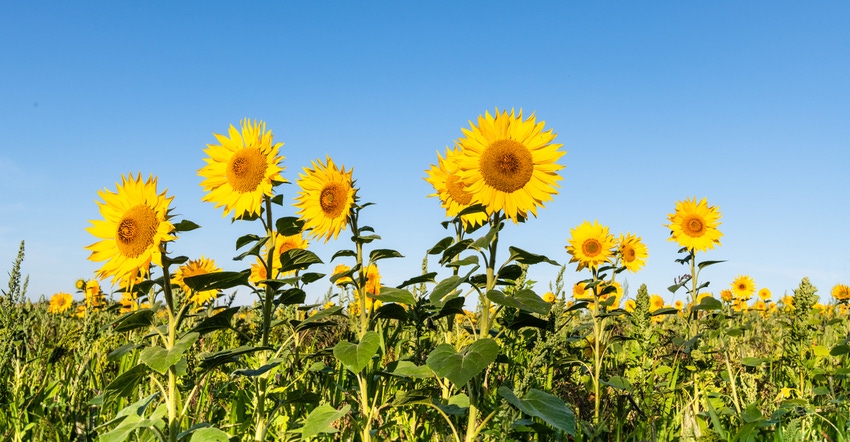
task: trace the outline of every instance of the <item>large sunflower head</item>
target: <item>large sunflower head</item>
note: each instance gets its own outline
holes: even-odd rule
[[[224,206],[223,217],[233,212],[235,218],[260,214],[264,196],[272,196],[275,183],[287,182],[280,174],[284,169],[280,164],[284,157],[277,154],[283,143],[273,143],[272,131],[266,131],[265,123],[242,119],[241,124],[241,132],[231,125],[227,136],[218,134],[213,134],[220,144],[208,144],[205,153],[209,156],[204,160],[207,164],[197,172],[204,178],[201,185],[207,193],[201,200],[215,203],[216,208]]]
[[[151,262],[161,266],[161,244],[176,239],[172,234],[174,226],[170,221],[169,204],[174,197],[166,197],[164,192],[158,194],[156,189],[157,179],[150,176],[147,181],[143,181],[140,173],[137,178],[122,176],[122,183],[117,185],[116,193],[104,190],[97,193],[104,201],[97,203],[104,220],[91,220],[92,225],[86,230],[101,240],[85,248],[92,252],[88,259],[95,262],[106,261],[97,273],[99,278],[111,277],[115,280],[121,281],[135,278],[141,271],[147,273]]]
[[[744,275],[738,275],[733,281],[731,285],[733,294],[736,299],[747,301],[750,299],[755,291],[755,285],[754,281],[750,276]]]
[[[675,241],[680,245],[690,250],[706,251],[720,244],[719,238],[723,235],[717,228],[720,223],[721,214],[716,206],[708,206],[705,198],[697,202],[695,198],[677,202],[674,213],[668,215],[669,224],[665,226],[671,229],[670,241]]]
[[[625,235],[621,234],[617,242],[617,253],[620,259],[620,264],[629,271],[636,272],[645,265],[646,260],[648,257],[648,251],[646,245],[642,243],[641,238],[629,233]]]
[[[457,172],[457,167],[454,162],[459,153],[458,148],[447,149],[445,159],[438,151],[438,165],[432,165],[427,172],[428,176],[424,179],[434,187],[436,193],[427,196],[431,197],[436,196],[440,198],[447,217],[453,218],[470,205],[474,204],[473,195],[466,190],[466,185],[461,181]],[[461,220],[465,227],[473,227],[484,224],[488,218],[485,212],[478,212],[462,216]]]
[[[503,212],[506,217],[516,222],[530,212],[536,216],[538,207],[550,200],[557,191],[557,181],[562,179],[556,172],[564,167],[556,162],[565,152],[558,149],[563,145],[552,142],[556,136],[551,129],[543,132],[544,122],[537,122],[534,114],[523,121],[522,110],[517,114],[496,109],[494,117],[488,112],[479,117],[477,125],[470,122],[471,129],[462,129],[464,137],[457,141],[461,149],[455,162],[459,180],[465,184],[465,191],[472,194],[474,200],[484,205],[488,213]]]
[[[346,172],[344,166],[340,171],[328,155],[326,165],[319,160],[313,162],[313,168],[305,168],[303,174],[299,174],[297,183],[301,190],[296,200],[295,207],[300,208],[297,213],[304,222],[304,228],[309,230],[311,236],[317,239],[324,237],[326,243],[332,236],[335,240],[341,231],[346,228],[350,212],[355,200],[356,191],[352,179],[352,170]]]
[[[596,220],[593,224],[585,220],[583,223],[575,228],[570,229],[571,237],[568,241],[569,245],[565,248],[571,256],[570,262],[578,262],[578,272],[587,267],[593,269],[604,263],[609,261],[613,255],[612,249],[616,246],[614,238],[609,232],[608,227],[600,225]]]
[[[189,288],[184,282],[184,278],[189,277],[213,273],[221,272],[221,269],[216,266],[214,260],[206,258],[202,255],[200,259],[189,261],[179,267],[172,277],[172,284],[178,285],[187,296],[187,300],[197,306],[201,306],[206,303],[215,299],[218,294],[218,290],[195,291]]]
[[[50,299],[48,309],[49,313],[58,314],[62,313],[66,311],[72,306],[73,302],[72,295],[64,292],[60,292],[53,295]]]

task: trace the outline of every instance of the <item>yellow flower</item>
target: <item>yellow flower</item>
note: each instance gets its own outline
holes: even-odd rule
[[[81,278],[82,279],[78,279],[75,284],[76,289],[80,291],[84,290],[85,286],[85,280]]]
[[[621,234],[617,242],[617,253],[621,260],[621,265],[631,272],[636,272],[645,265],[645,262],[648,257],[648,251],[646,245],[641,242],[641,238],[629,233],[625,235]]]
[[[684,306],[683,301],[679,300],[676,300],[673,305],[674,308],[680,312],[682,312]]]
[[[331,308],[335,305],[334,302],[330,301],[328,301],[323,305],[323,309],[325,310]]]
[[[732,291],[728,289],[725,289],[720,291],[720,295],[722,300],[726,302],[731,302],[733,299],[733,295]]]
[[[715,206],[709,206],[704,198],[697,203],[696,198],[676,202],[675,213],[668,215],[669,224],[665,226],[670,228],[671,234],[670,241],[675,241],[681,246],[691,250],[707,251],[720,243],[719,238],[723,235],[717,228],[721,214]]]
[[[81,304],[77,306],[77,310],[75,314],[76,318],[85,318],[87,315],[87,309],[85,305]]]
[[[304,174],[299,174],[298,185],[301,189],[295,207],[299,208],[298,214],[305,223],[304,228],[310,230],[310,235],[317,239],[324,237],[326,243],[332,236],[335,240],[342,229],[346,229],[348,217],[355,200],[356,190],[353,185],[352,178],[352,170],[346,172],[344,166],[340,171],[328,155],[327,165],[314,161],[312,170],[305,167]]]
[[[338,264],[334,269],[333,274],[334,276],[346,273],[350,270],[350,267],[344,264]],[[342,286],[346,284],[353,284],[353,280],[349,276],[345,276],[340,278],[335,281],[335,285]]]
[[[739,275],[734,280],[732,284],[732,291],[736,299],[747,301],[751,298],[755,290],[755,283],[751,277],[744,275]]]
[[[542,299],[549,303],[554,303],[556,300],[556,296],[551,292],[547,292],[543,295]]]
[[[380,294],[381,282],[381,276],[376,265],[374,263],[370,263],[367,267],[366,275],[367,281],[366,279],[365,291],[367,294],[378,295]]]
[[[460,181],[466,185],[465,190],[473,195],[473,200],[482,204],[490,214],[502,211],[507,218],[516,222],[530,212],[536,216],[537,207],[552,199],[552,195],[557,194],[557,181],[562,179],[556,172],[564,167],[555,162],[566,152],[558,150],[562,145],[552,143],[556,135],[551,130],[543,132],[544,122],[537,123],[534,115],[523,121],[522,110],[517,114],[496,109],[494,117],[488,112],[479,117],[477,125],[471,123],[471,129],[462,129],[464,136],[457,142],[461,149],[455,161]]]
[[[633,313],[636,306],[636,302],[632,299],[628,299],[625,303],[624,305],[624,309],[629,313]]]
[[[204,152],[209,156],[204,159],[207,164],[197,172],[203,179],[201,185],[207,193],[201,200],[215,203],[216,208],[224,206],[223,217],[233,212],[235,218],[260,214],[264,197],[273,197],[273,188],[276,183],[287,182],[280,174],[284,169],[280,164],[284,157],[278,155],[282,143],[273,143],[273,132],[265,130],[265,123],[244,119],[240,122],[241,132],[231,125],[228,132],[229,136],[214,134],[220,144],[208,144]]]
[[[436,196],[440,198],[443,207],[446,211],[446,216],[452,218],[456,216],[464,209],[473,204],[473,195],[466,190],[466,185],[460,179],[457,173],[457,167],[454,161],[459,153],[459,149],[447,149],[445,160],[438,151],[438,165],[431,165],[430,170],[426,171],[429,176],[424,179],[433,186],[437,193],[427,195],[431,197]],[[462,216],[461,220],[466,228],[484,224],[488,218],[486,212],[478,212]]]
[[[578,266],[577,270],[580,271],[586,267],[593,269],[597,268],[599,265],[609,261],[612,256],[612,249],[615,244],[613,236],[609,232],[608,227],[601,225],[596,221],[592,224],[585,220],[582,224],[574,228],[570,229],[571,237],[568,241],[569,245],[565,248],[571,256],[570,262],[578,262]]]
[[[134,279],[140,271],[148,272],[151,262],[161,266],[161,243],[176,239],[171,234],[175,228],[169,220],[169,204],[174,197],[165,197],[165,192],[158,194],[156,190],[157,178],[150,177],[144,183],[140,173],[138,178],[122,176],[122,184],[117,185],[117,192],[113,193],[107,190],[97,192],[104,202],[97,203],[104,219],[89,221],[93,224],[86,230],[102,240],[85,248],[92,251],[88,259],[95,262],[106,261],[96,275],[100,278],[112,277],[120,281]]]
[[[602,285],[603,292],[607,287],[612,286],[616,289],[605,294],[600,297],[600,301],[606,301],[610,297],[615,298],[609,308],[613,310],[619,308],[619,307],[623,293],[622,286],[616,281],[612,281]]]
[[[137,299],[132,292],[124,292],[119,302],[121,306],[119,310],[120,313],[126,313],[137,310],[141,308],[149,308],[150,304],[145,302],[140,304]]]
[[[307,249],[308,245],[308,241],[303,238],[303,234],[299,233],[295,235],[285,236],[275,232],[272,239],[266,242],[261,253],[262,259],[267,260],[270,246],[275,248],[272,254],[272,270],[273,276],[270,278],[266,275],[266,269],[259,257],[251,267],[251,273],[249,277],[249,281],[256,285],[261,281],[266,279],[275,279],[282,275],[279,274],[281,267],[280,257],[286,252],[293,249]],[[289,271],[284,275],[292,275],[295,271]]]
[[[50,313],[57,314],[63,313],[69,309],[73,303],[72,295],[64,292],[60,292],[53,295],[50,300],[48,310]]]
[[[783,304],[783,310],[788,311],[793,310],[794,306],[793,305],[793,297],[788,295],[784,295],[781,299],[781,303]]]
[[[201,306],[215,299],[218,295],[218,290],[214,290],[195,291],[189,288],[184,282],[184,278],[220,272],[223,271],[215,265],[214,260],[206,258],[202,255],[200,259],[189,261],[179,267],[172,278],[172,284],[179,286],[187,296],[187,300],[197,306]]]
[[[761,300],[766,301],[770,300],[772,298],[772,294],[770,290],[767,288],[761,288],[757,293],[758,296]]]
[[[746,304],[746,300],[736,298],[732,302],[732,307],[734,311],[739,312],[746,312],[748,309],[748,305]]]
[[[662,297],[656,294],[652,294],[650,297],[650,311],[654,311],[662,308],[666,305]]]
[[[578,281],[573,287],[573,291],[572,291],[574,299],[579,300],[593,300],[593,293],[591,289],[587,289],[584,283]]]
[[[751,309],[755,311],[759,311],[763,312],[767,310],[767,304],[762,300],[760,299],[755,302],[754,302],[750,308]]]
[[[850,287],[846,285],[842,284],[837,284],[832,288],[831,293],[833,297],[837,300],[841,301],[845,301],[850,300]]]
[[[105,298],[100,288],[100,284],[97,280],[93,279],[84,282],[85,299],[87,307],[92,308],[101,308],[105,303]]]

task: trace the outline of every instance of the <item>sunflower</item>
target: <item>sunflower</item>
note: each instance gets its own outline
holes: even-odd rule
[[[324,237],[326,243],[332,236],[335,240],[342,229],[346,229],[348,216],[355,201],[356,189],[353,185],[352,176],[352,170],[346,172],[344,166],[340,171],[328,155],[326,166],[320,161],[313,161],[313,169],[305,167],[304,174],[299,175],[298,185],[301,189],[295,207],[300,208],[297,213],[304,222],[305,229],[310,229],[310,235],[317,239]]]
[[[841,301],[845,301],[850,300],[850,288],[846,285],[842,284],[838,284],[833,287],[831,291],[831,295],[837,300]]]
[[[70,308],[73,303],[72,295],[64,292],[60,292],[53,295],[50,300],[48,309],[49,313],[58,314],[62,313],[66,311]]]
[[[333,276],[344,274],[350,270],[350,267],[344,264],[339,264],[334,268],[333,272]],[[343,286],[346,284],[353,284],[353,280],[348,276],[343,277],[339,278],[334,283],[339,286]]]
[[[228,135],[213,134],[220,144],[208,144],[205,152],[209,157],[204,159],[207,164],[197,172],[204,180],[200,183],[207,193],[201,200],[215,203],[216,208],[224,206],[223,217],[233,212],[235,218],[260,214],[264,197],[273,197],[273,188],[276,183],[288,182],[279,174],[285,169],[280,164],[284,157],[278,155],[279,149],[284,143],[273,143],[272,131],[266,131],[265,123],[243,119],[241,123],[241,133],[231,124]]]
[[[380,293],[381,283],[381,276],[376,265],[374,263],[370,263],[367,267],[366,275],[366,279],[365,290],[367,294],[377,295]]]
[[[675,213],[668,215],[669,224],[665,226],[671,229],[670,241],[675,241],[680,245],[690,250],[706,251],[713,248],[715,244],[720,245],[719,238],[723,235],[717,228],[721,214],[715,206],[709,206],[704,198],[697,203],[696,198],[676,202]]]
[[[266,269],[259,257],[251,267],[251,274],[248,280],[256,285],[263,280],[267,279],[275,279],[280,276],[279,272],[281,268],[280,256],[284,253],[293,249],[306,249],[308,246],[308,241],[303,238],[303,234],[299,233],[295,235],[285,236],[275,232],[273,237],[274,251],[272,254],[272,260],[273,276],[270,278],[266,275]],[[261,255],[264,259],[268,257],[269,251],[272,242],[271,240],[266,242]],[[287,275],[294,274],[294,271],[289,271]]]
[[[662,297],[656,294],[654,294],[650,296],[650,311],[654,311],[662,308],[666,305]]]
[[[189,261],[179,267],[172,277],[172,284],[179,286],[187,296],[187,301],[191,302],[199,307],[206,303],[215,299],[218,294],[218,290],[211,290],[197,291],[193,290],[185,284],[184,278],[220,272],[223,271],[215,265],[214,260],[206,258],[202,255],[200,259]]]
[[[732,288],[732,291],[736,299],[747,301],[750,299],[755,291],[755,285],[754,281],[751,277],[744,275],[738,275],[731,284]]]
[[[593,300],[593,293],[592,289],[588,289],[585,284],[581,282],[578,282],[574,284],[572,293],[575,300]]]
[[[761,288],[757,293],[758,296],[761,300],[766,301],[770,300],[772,298],[772,294],[770,290],[767,288]]]
[[[636,303],[635,300],[631,299],[626,300],[626,301],[624,305],[624,309],[629,313],[635,312],[634,311],[636,307]]]
[[[617,253],[621,260],[621,264],[629,271],[635,273],[644,266],[648,255],[647,246],[641,242],[641,238],[629,233],[625,235],[621,234],[617,242]]]
[[[733,299],[733,294],[731,290],[729,289],[724,289],[720,291],[720,296],[723,301],[727,302],[731,302]]]
[[[150,304],[145,302],[140,304],[137,297],[131,292],[123,292],[119,303],[121,306],[118,313],[126,313],[138,310],[141,308],[149,308]]]
[[[609,297],[614,297],[613,301],[611,304],[610,309],[618,309],[623,295],[623,289],[619,282],[615,281],[611,281],[603,284],[602,290],[611,290],[607,287],[614,287],[614,290],[609,292],[605,294],[600,297],[600,301],[607,301]]]
[[[680,312],[680,313],[683,311],[684,305],[683,301],[679,300],[676,300],[673,305],[673,308]]]
[[[471,129],[462,129],[464,136],[457,142],[461,149],[456,160],[458,178],[466,185],[464,190],[473,195],[475,200],[484,205],[488,213],[503,211],[506,217],[516,222],[530,212],[536,216],[537,208],[557,194],[557,181],[562,179],[556,172],[564,167],[555,162],[566,152],[560,150],[561,144],[552,143],[556,136],[551,129],[543,132],[544,122],[537,123],[534,114],[523,121],[522,110],[517,114],[496,109],[494,117],[488,112],[479,117],[477,126],[471,123]]]
[[[157,179],[150,176],[145,183],[139,173],[138,178],[122,176],[122,184],[117,185],[117,192],[113,193],[107,190],[97,192],[104,202],[97,202],[104,220],[93,220],[87,229],[93,236],[103,239],[85,248],[92,252],[88,259],[95,262],[106,261],[96,275],[101,279],[109,277],[119,280],[135,278],[139,271],[148,272],[151,264],[161,265],[161,244],[177,238],[171,234],[175,227],[169,220],[169,204],[174,197],[166,197],[164,192],[157,194]]]
[[[593,269],[597,268],[600,264],[607,262],[613,256],[612,249],[615,245],[614,237],[609,233],[608,227],[601,225],[596,221],[592,224],[585,220],[583,223],[575,228],[570,229],[571,237],[568,241],[569,245],[565,248],[571,256],[570,262],[578,262],[578,272],[587,267]]]
[[[460,179],[457,173],[457,167],[454,161],[459,153],[459,149],[447,149],[445,160],[438,151],[438,165],[431,165],[430,170],[426,171],[429,176],[424,179],[434,187],[436,193],[427,196],[432,197],[439,197],[446,212],[447,217],[453,218],[466,208],[473,204],[473,195],[466,190],[466,186]],[[484,224],[488,218],[486,212],[477,212],[461,216],[461,220],[465,227],[473,227]]]
[[[543,295],[542,299],[550,304],[555,302],[556,300],[556,296],[551,292],[547,292]]]
[[[85,300],[88,308],[99,308],[105,304],[105,298],[100,288],[100,283],[95,279],[84,281]]]

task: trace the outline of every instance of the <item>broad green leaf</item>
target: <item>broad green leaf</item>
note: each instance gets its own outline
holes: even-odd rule
[[[172,349],[168,350],[158,346],[153,346],[145,348],[139,355],[139,361],[161,374],[165,374],[169,367],[173,366],[182,358],[184,353],[192,346],[199,336],[198,332],[189,332],[177,341]]]
[[[523,269],[520,265],[512,264],[502,267],[497,274],[497,278],[501,280],[507,280],[514,281],[518,279],[523,275]]]
[[[204,318],[200,323],[190,330],[191,332],[195,332],[201,335],[217,330],[226,329],[230,327],[232,317],[239,311],[240,307],[229,307],[214,314],[213,316]]]
[[[380,290],[380,294],[376,295],[368,294],[370,298],[381,300],[383,302],[392,302],[409,305],[414,305],[416,301],[412,293],[405,289],[401,289],[384,286]]]
[[[724,260],[716,260],[714,261],[704,261],[697,264],[699,269],[701,269],[705,267],[719,263],[727,262]]]
[[[319,434],[326,433],[336,433],[338,430],[330,424],[345,416],[349,411],[351,406],[345,405],[342,409],[338,410],[326,404],[318,406],[311,411],[304,421],[304,425],[300,430],[303,440],[309,439]]]
[[[276,298],[275,303],[281,305],[290,305],[299,304],[303,303],[306,299],[306,292],[299,288],[291,288],[281,292],[279,296]]]
[[[410,361],[403,360],[398,362],[393,370],[390,373],[396,376],[415,378],[429,378],[433,377],[432,371],[426,366],[418,366]]]
[[[527,415],[540,418],[546,423],[571,435],[575,435],[575,415],[560,398],[536,389],[530,389],[522,399],[518,398],[511,389],[505,386],[501,386],[498,390],[499,395]]]
[[[473,241],[472,239],[465,239],[454,244],[450,246],[444,250],[440,262],[441,264],[445,264],[449,262],[456,256],[461,252],[469,248]]]
[[[263,350],[274,350],[270,347],[241,346],[236,348],[223,350],[217,352],[202,354],[200,357],[200,362],[199,367],[204,370],[208,370],[223,364],[231,362],[236,362],[241,355]]]
[[[741,364],[745,366],[753,367],[757,367],[769,361],[769,359],[763,358],[749,357],[745,357],[741,359]]]
[[[445,264],[446,267],[461,267],[467,265],[475,265],[479,263],[478,255],[470,255],[462,259],[451,261]]]
[[[339,306],[335,306],[325,309],[323,309],[299,322],[295,327],[296,330],[300,330],[304,328],[311,323],[318,322],[328,317],[335,315],[342,315],[343,307]]]
[[[104,404],[109,402],[115,398],[126,397],[130,396],[135,388],[141,381],[147,377],[148,370],[146,365],[140,363],[121,374],[106,386],[103,394],[104,398]]]
[[[217,428],[211,427],[205,427],[194,430],[191,434],[190,442],[227,442],[231,439],[229,434]]]
[[[197,224],[188,220],[182,220],[173,225],[176,232],[186,232],[194,230],[201,227]]]
[[[494,339],[487,338],[476,341],[458,353],[451,344],[440,344],[430,353],[425,363],[438,377],[447,378],[455,385],[462,386],[482,371],[495,360],[499,352],[499,346]]]
[[[262,238],[254,234],[249,234],[241,236],[237,239],[236,244],[236,250],[237,250],[253,242],[259,241],[264,238]]]
[[[123,332],[133,330],[138,328],[147,327],[152,325],[152,318],[154,314],[154,311],[150,309],[141,309],[133,312],[127,313],[116,319],[113,330],[116,332]]]
[[[826,348],[827,347],[820,345],[818,345],[813,347],[813,351],[816,356],[823,357],[828,356],[830,352],[830,350]]]
[[[543,255],[537,255],[515,247],[509,247],[510,256],[509,261],[515,261],[519,263],[531,265],[543,262],[558,266],[561,264]]]
[[[472,273],[480,267],[476,265],[464,276],[453,275],[440,281],[434,288],[429,296],[429,300],[431,304],[437,307],[442,307],[443,304],[455,296],[448,296],[451,294],[472,275]]]
[[[380,345],[380,338],[376,332],[372,331],[368,331],[362,338],[358,344],[354,344],[346,341],[340,341],[333,349],[333,355],[338,360],[349,370],[356,374],[362,371],[371,359],[376,353]]]
[[[372,250],[369,256],[369,262],[374,263],[379,260],[389,258],[401,258],[405,257],[397,251],[389,249],[376,249]]]
[[[839,356],[845,354],[850,353],[850,346],[846,345],[835,345],[830,351],[830,355],[835,356]]]
[[[283,217],[278,219],[275,224],[276,229],[279,234],[285,236],[292,236],[300,234],[302,232],[305,221],[300,219],[297,217],[288,216],[290,217]]]
[[[437,272],[431,272],[406,280],[395,288],[403,288],[410,285],[429,282],[435,282],[434,278],[437,274]]]
[[[339,251],[338,251],[332,256],[331,261],[334,261],[336,258],[341,257],[357,257],[356,252],[355,252],[351,250],[341,250]]]
[[[233,288],[242,285],[248,285],[248,278],[251,272],[246,270],[241,272],[226,271],[210,273],[187,277],[183,279],[184,283],[193,291],[223,290]]]
[[[296,270],[304,270],[313,264],[322,264],[323,262],[316,254],[308,250],[302,249],[289,249],[280,256],[281,267],[280,272],[284,273]]]
[[[435,255],[441,253],[446,250],[450,246],[451,246],[454,240],[451,236],[447,236],[434,245],[434,246],[426,252],[430,255]]]
[[[107,360],[112,361],[117,361],[121,359],[124,355],[133,350],[141,346],[140,344],[133,343],[129,343],[121,346],[117,348],[111,352],[107,355]]]
[[[501,228],[502,224],[498,224],[500,225],[491,227],[485,235],[475,240],[469,247],[477,250],[489,247],[490,244],[497,233]]]
[[[524,289],[517,292],[513,295],[509,296],[498,290],[492,290],[487,293],[487,298],[500,305],[511,307],[530,312],[545,315],[549,313],[552,305],[541,298],[532,290],[528,289]]]
[[[263,374],[267,372],[280,364],[281,360],[279,359],[273,359],[268,363],[256,369],[238,369],[233,371],[232,375],[239,375],[249,377],[255,377]]]
[[[706,310],[711,311],[716,310],[720,310],[722,307],[722,302],[710,296],[707,296],[701,300],[700,303],[692,308],[693,311]]]
[[[614,388],[625,391],[630,392],[632,391],[632,384],[625,378],[618,376],[612,376],[606,381],[602,382]]]
[[[392,303],[387,303],[382,305],[376,310],[372,319],[375,320],[381,318],[405,321],[408,319],[408,315],[407,311],[402,304]]]

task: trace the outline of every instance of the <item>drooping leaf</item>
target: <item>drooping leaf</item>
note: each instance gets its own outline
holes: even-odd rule
[[[439,377],[448,378],[453,384],[461,386],[481,372],[495,360],[499,352],[499,345],[492,338],[485,338],[476,341],[458,353],[451,344],[440,344],[430,353],[425,364]]]
[[[228,271],[216,272],[186,277],[182,280],[190,289],[197,292],[201,291],[216,290],[223,290],[233,288],[242,285],[248,285],[248,278],[251,272],[247,270],[240,272]]]
[[[511,404],[527,415],[540,418],[545,422],[553,427],[563,431],[570,435],[575,435],[575,415],[560,398],[536,389],[530,389],[522,399],[518,398],[511,389],[505,386],[501,386],[498,390],[499,395],[506,399]]]
[[[559,267],[560,264],[543,255],[537,255],[515,247],[509,247],[510,256],[509,261],[512,260],[522,264],[533,265],[541,262],[545,262]]]
[[[140,363],[126,371],[111,381],[104,390],[103,395],[104,398],[103,403],[105,404],[117,398],[130,396],[135,388],[141,381],[147,377],[148,369],[145,364]]]
[[[393,302],[408,305],[415,305],[416,300],[411,292],[405,289],[400,289],[386,286],[382,286],[379,295],[368,294],[370,298],[381,300],[383,302]]]
[[[389,249],[375,249],[370,252],[369,258],[369,262],[374,263],[381,259],[392,258],[401,258],[405,257],[397,251]]]
[[[426,252],[430,255],[434,255],[439,254],[446,250],[450,246],[451,246],[454,240],[451,236],[447,236],[434,245],[434,246]]]
[[[217,428],[211,427],[203,427],[195,430],[191,432],[190,442],[227,442],[231,439],[229,434]]]
[[[113,330],[116,332],[123,332],[133,330],[138,328],[147,327],[152,325],[152,318],[154,314],[154,310],[149,309],[142,309],[127,313],[116,319],[116,320],[113,324]]]
[[[334,261],[336,258],[341,257],[357,257],[356,252],[355,252],[351,250],[339,250],[332,256],[331,261]]]
[[[410,285],[429,282],[435,282],[434,278],[437,274],[437,272],[430,272],[419,276],[411,278],[405,281],[396,287],[400,289],[406,287]]]
[[[173,225],[176,232],[186,232],[194,230],[201,227],[197,224],[188,220],[182,220]]]
[[[403,377],[418,378],[422,379],[433,377],[433,372],[426,366],[417,366],[412,361],[402,360],[396,362],[394,367],[390,366],[388,367],[389,371],[392,375]]]
[[[549,313],[552,305],[544,300],[532,290],[528,289],[522,289],[510,296],[498,290],[492,290],[487,293],[487,298],[500,305],[511,307],[530,312],[545,315]]]
[[[302,232],[305,221],[297,217],[290,216],[279,218],[275,223],[276,230],[280,235],[287,236],[292,236],[300,234]]]
[[[381,305],[377,310],[376,308],[373,319],[390,319],[402,321],[406,321],[408,318],[407,310],[401,304],[391,303]]]
[[[240,307],[228,307],[214,314],[213,316],[204,318],[200,323],[190,330],[191,332],[195,332],[201,335],[217,330],[226,329],[230,327],[232,317],[239,311]]]
[[[371,359],[376,353],[380,345],[380,337],[375,331],[368,331],[357,344],[345,341],[340,341],[333,349],[333,356],[342,363],[346,368],[354,373],[358,373],[363,370]]]
[[[296,270],[304,270],[313,264],[322,264],[323,262],[316,254],[308,250],[302,249],[290,249],[281,254],[280,259],[281,265],[280,272],[284,273]]]
[[[236,348],[223,350],[217,352],[202,354],[200,357],[200,362],[199,367],[204,370],[208,370],[223,364],[231,362],[236,362],[241,355],[263,350],[274,350],[270,347],[241,346]]]

